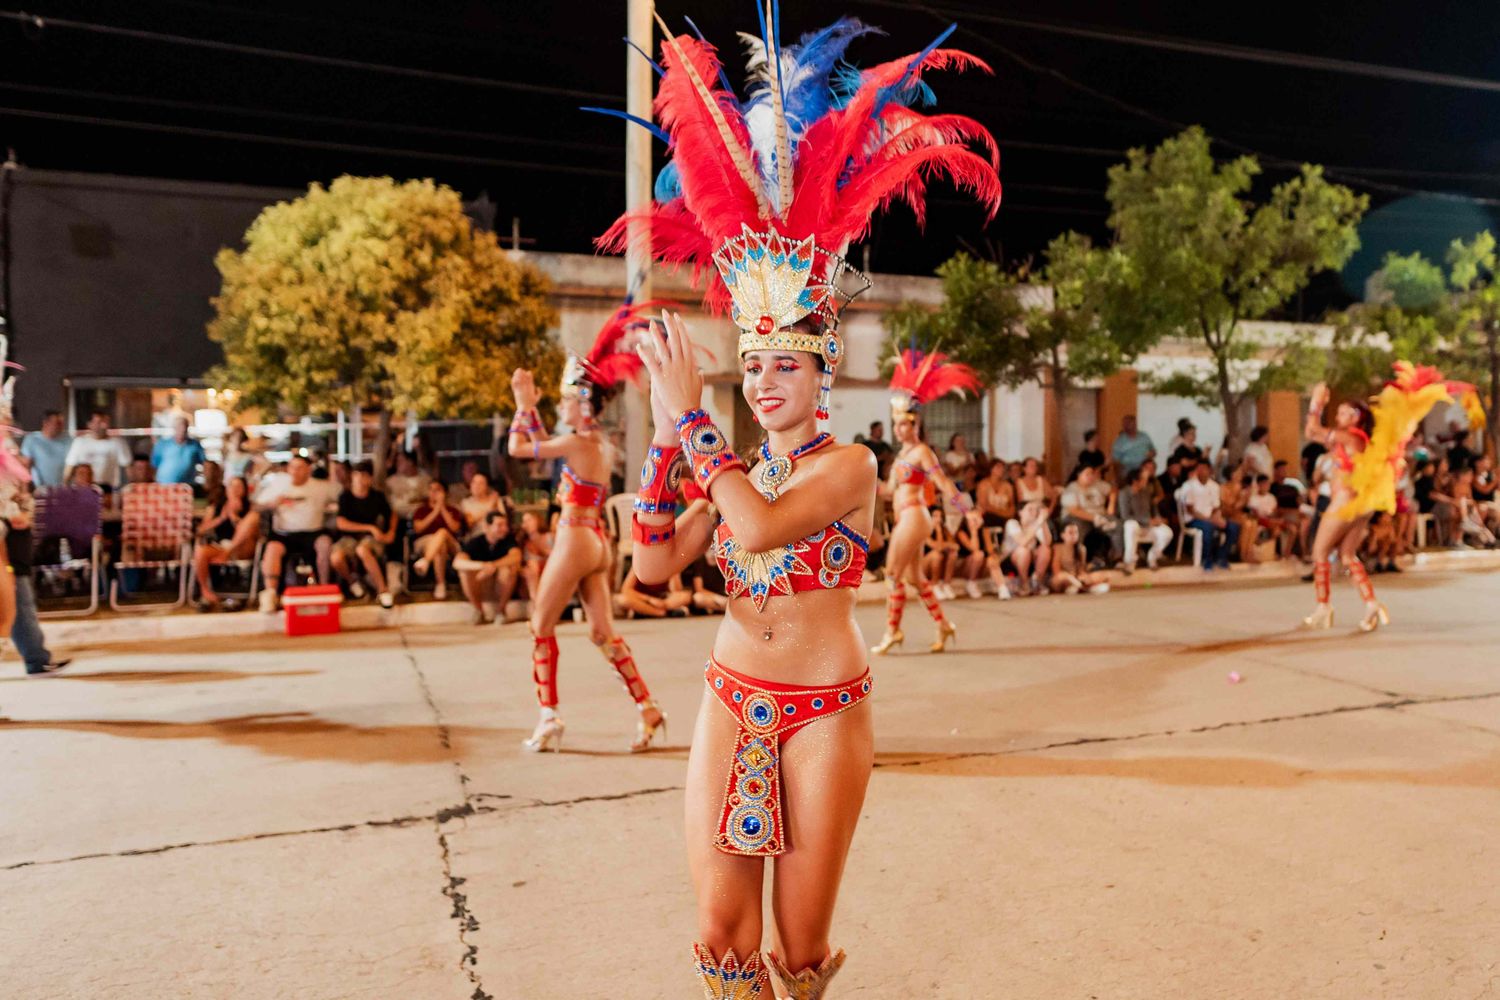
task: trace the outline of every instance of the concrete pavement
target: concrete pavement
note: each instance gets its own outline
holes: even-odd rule
[[[876,661],[877,766],[833,935],[851,955],[833,995],[878,998],[1500,998],[1500,621],[1500,574],[1427,573],[1377,580],[1396,622],[1373,637],[1353,633],[1357,601],[1347,584],[1336,587],[1340,627],[1318,635],[1294,631],[1310,588],[1273,583],[950,604],[961,644],[941,657],[918,652]],[[671,721],[671,749],[624,756],[634,711],[579,625],[561,633],[566,753],[536,758],[517,750],[534,717],[525,628],[415,627],[295,641],[276,636],[227,636],[86,648],[70,673],[46,679],[0,678],[0,997],[17,998],[380,998],[386,1000],[694,998],[688,955],[694,924],[680,831],[683,760],[714,620],[621,623]],[[929,626],[913,601],[906,631],[922,650]],[[860,607],[866,636],[879,635],[881,609]]]

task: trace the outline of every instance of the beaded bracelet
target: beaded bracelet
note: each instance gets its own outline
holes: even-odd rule
[[[728,446],[725,437],[713,422],[707,412],[701,409],[693,409],[681,414],[676,421],[676,428],[683,445],[683,450],[694,471],[693,479],[706,493],[718,476],[732,469],[745,470],[746,466]]]
[[[534,434],[542,430],[542,427],[538,413],[534,408],[529,410],[518,410],[514,416],[510,428],[510,433],[523,433]]]
[[[680,447],[674,446],[664,448],[652,445],[649,450],[640,471],[640,487],[633,504],[634,510],[639,513],[654,514],[675,512],[677,494],[685,465]]]
[[[666,544],[672,541],[675,535],[675,520],[661,525],[649,525],[642,522],[638,515],[632,515],[632,537],[634,542],[650,547]]]

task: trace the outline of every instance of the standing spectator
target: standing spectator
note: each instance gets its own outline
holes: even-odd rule
[[[1196,429],[1190,418],[1182,417],[1177,420],[1177,433],[1169,442],[1167,449],[1168,456],[1174,455],[1183,442],[1188,431]]]
[[[185,416],[177,416],[172,421],[173,433],[171,437],[158,440],[151,454],[150,463],[155,470],[155,481],[172,484],[183,483],[190,484],[194,482],[197,468],[207,460],[201,443],[189,435],[189,422]]]
[[[1137,468],[1128,485],[1119,495],[1118,510],[1123,523],[1123,555],[1125,573],[1133,572],[1137,563],[1139,542],[1143,535],[1150,540],[1147,562],[1151,571],[1158,568],[1160,558],[1173,538],[1173,529],[1160,514],[1161,488],[1156,479],[1154,463],[1147,459]]]
[[[447,598],[446,575],[449,562],[460,550],[459,538],[465,536],[465,523],[462,513],[448,502],[446,487],[442,480],[429,481],[426,500],[414,510],[412,521],[412,531],[417,558],[413,565],[415,575],[423,576],[431,569],[435,576],[434,599],[440,601]]]
[[[419,468],[412,453],[408,451],[402,451],[397,453],[394,473],[386,478],[384,489],[396,518],[411,519],[417,508],[427,500],[431,478]]]
[[[258,455],[249,449],[247,432],[242,427],[234,427],[224,441],[222,459],[226,478],[243,477],[248,482],[255,478]]]
[[[885,430],[883,423],[877,421],[871,423],[868,437],[861,442],[875,454],[878,466],[889,461],[892,454],[891,446],[884,439]]]
[[[1197,434],[1196,427],[1189,421],[1185,425],[1180,421],[1179,426],[1182,430],[1179,441],[1171,455],[1182,462],[1184,472],[1189,473],[1199,464],[1208,464],[1202,449],[1198,446],[1196,438]]]
[[[491,488],[489,478],[485,473],[476,471],[468,482],[468,495],[459,503],[467,525],[468,537],[473,537],[482,530],[488,515],[497,510],[505,510],[501,496]]]
[[[1112,487],[1100,478],[1099,469],[1093,466],[1083,466],[1079,470],[1077,478],[1064,489],[1059,505],[1063,525],[1076,524],[1081,538],[1090,558],[1090,570],[1118,552],[1120,545],[1120,524],[1115,515],[1116,498]]]
[[[92,411],[88,426],[89,433],[74,438],[67,453],[65,478],[71,479],[72,468],[86,464],[92,468],[92,483],[107,491],[116,490],[123,484],[125,471],[131,462],[131,451],[122,438],[110,437],[110,418],[106,410]]]
[[[369,581],[378,590],[378,600],[382,608],[389,609],[394,606],[394,598],[387,585],[383,565],[386,548],[395,538],[394,516],[388,499],[384,493],[373,489],[373,465],[368,461],[361,461],[353,469],[349,488],[341,492],[338,498],[335,526],[342,535],[334,545],[331,554],[331,566],[347,583],[352,597],[359,600],[366,595],[365,589],[355,575],[352,560],[356,557],[364,568]]]
[[[73,440],[72,436],[66,433],[62,414],[57,410],[48,410],[44,415],[40,431],[29,432],[23,437],[20,448],[21,457],[32,473],[33,484],[38,487],[60,486],[64,483],[68,456]]]
[[[1123,417],[1121,432],[1116,436],[1111,449],[1111,455],[1116,467],[1117,474],[1122,482],[1129,482],[1133,480],[1134,474],[1145,461],[1154,459],[1156,454],[1154,443],[1147,433],[1139,431],[1136,416],[1132,414]]]
[[[326,528],[327,514],[339,495],[337,488],[332,482],[312,478],[312,460],[301,451],[292,455],[285,473],[269,474],[263,478],[255,499],[256,506],[271,511],[271,531],[262,555],[262,576],[265,587],[259,597],[261,610],[269,614],[276,610],[284,563],[287,556],[315,564],[318,582],[327,584],[329,576],[329,555],[333,542]]]
[[[1300,454],[1300,459],[1302,476],[1301,483],[1311,483],[1318,463],[1321,457],[1326,453],[1327,449],[1321,442],[1313,441],[1305,445]]]
[[[237,610],[238,605],[231,606],[217,595],[212,585],[211,566],[238,559],[247,559],[254,554],[259,535],[260,515],[250,504],[248,484],[242,476],[229,480],[198,525],[193,556],[193,571],[200,589],[199,610],[212,611],[222,606],[229,610]]]
[[[1475,454],[1468,446],[1469,431],[1457,421],[1450,421],[1450,433],[1448,437],[1450,444],[1446,455],[1450,470],[1455,474],[1459,473],[1470,466]]]
[[[986,527],[1002,527],[1017,516],[1017,507],[1015,487],[1006,477],[1007,466],[1005,462],[998,459],[990,463],[985,477],[979,481],[976,490],[977,509]]]
[[[38,620],[33,580],[33,544],[32,525],[34,504],[31,495],[23,493],[17,497],[18,512],[9,520],[5,540],[7,558],[14,577],[15,607],[10,636],[29,676],[58,672],[68,666],[71,659],[54,660],[45,643],[45,637]]]
[[[1202,533],[1204,543],[1203,570],[1209,571],[1217,567],[1228,568],[1230,552],[1238,545],[1239,525],[1225,516],[1221,506],[1220,485],[1212,479],[1210,465],[1201,463],[1195,467],[1193,477],[1180,487],[1178,493],[1184,504],[1188,527],[1196,529]]]
[[[521,564],[521,550],[511,533],[508,517],[503,510],[491,510],[485,516],[478,533],[464,544],[462,554],[455,561],[464,594],[474,608],[474,624],[483,625],[492,621],[485,609],[485,602],[493,599],[503,616],[515,589]]]
[[[1078,522],[1067,522],[1062,529],[1061,539],[1053,547],[1051,590],[1074,594],[1086,589],[1091,593],[1100,594],[1108,592],[1109,584],[1098,574],[1086,570],[1087,552],[1080,538]]]
[[[1269,432],[1267,426],[1259,425],[1252,429],[1249,442],[1244,451],[1244,460],[1250,467],[1252,474],[1257,477],[1262,476],[1270,477],[1273,473],[1275,462],[1269,447],[1266,442]]]
[[[950,479],[960,491],[965,489],[973,474],[976,466],[975,455],[968,450],[964,434],[955,432],[950,438],[948,449],[941,458],[942,464]]]
[[[1099,446],[1097,429],[1088,429],[1084,435],[1084,446],[1078,455],[1074,471],[1069,478],[1076,478],[1077,472],[1085,468],[1091,468],[1102,471],[1106,463],[1105,454]]]

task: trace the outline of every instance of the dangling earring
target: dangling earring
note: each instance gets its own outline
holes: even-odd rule
[[[827,421],[830,417],[829,409],[831,392],[831,385],[834,377],[834,373],[831,367],[825,367],[820,385],[818,403],[815,414],[816,419]]]

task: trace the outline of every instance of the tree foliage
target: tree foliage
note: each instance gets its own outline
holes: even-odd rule
[[[1358,247],[1357,227],[1368,199],[1325,179],[1319,166],[1305,165],[1298,176],[1274,187],[1263,204],[1251,200],[1251,189],[1261,167],[1252,156],[1216,163],[1207,136],[1196,126],[1150,150],[1131,149],[1126,163],[1110,168],[1108,190],[1116,248],[1130,263],[1137,322],[1154,329],[1144,340],[1182,334],[1201,340],[1212,360],[1206,371],[1183,370],[1157,382],[1152,387],[1216,403],[1223,408],[1233,448],[1241,441],[1238,413],[1242,402],[1299,376],[1313,359],[1306,345],[1294,340],[1269,346],[1250,337],[1242,322],[1264,318],[1287,303],[1316,273],[1342,266]]]
[[[247,231],[242,250],[223,249],[215,259],[223,281],[207,333],[222,346],[225,361],[209,374],[214,384],[239,391],[245,404],[324,413],[352,406],[447,417],[480,417],[511,408],[509,375],[518,366],[534,368],[540,380],[556,378],[563,355],[547,331],[557,320],[546,275],[502,251],[492,233],[474,230],[455,191],[427,180],[405,182],[344,176],[326,188],[314,183],[304,196],[265,209]]]

